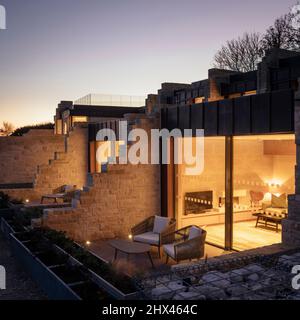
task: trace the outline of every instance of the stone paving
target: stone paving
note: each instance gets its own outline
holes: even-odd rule
[[[47,298],[44,294],[24,271],[18,263],[16,259],[12,256],[11,252],[7,243],[0,232],[0,265],[4,266],[6,270],[6,290],[0,290],[0,300],[46,300]]]
[[[200,264],[198,269],[195,264],[193,268],[182,268],[167,274],[163,274],[143,279],[140,283],[141,292],[145,298],[155,300],[264,300],[300,300],[300,290],[293,289],[292,284],[292,280],[295,275],[291,273],[293,266],[300,265],[300,250],[291,253],[267,256],[262,256],[236,257],[230,260],[220,260],[218,264],[208,262],[206,265]]]

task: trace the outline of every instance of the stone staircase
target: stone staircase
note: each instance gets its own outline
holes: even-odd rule
[[[34,179],[34,192],[39,195],[53,193],[54,190],[64,185],[75,185],[81,188],[85,184],[83,181],[83,177],[86,173],[83,160],[81,162],[80,154],[82,145],[77,148],[76,142],[79,141],[86,147],[86,140],[81,135],[82,133],[81,128],[76,128],[65,137],[65,151],[58,151],[54,152],[53,158],[49,159],[48,164],[39,165],[37,168]],[[78,200],[78,196],[76,195],[76,200]],[[86,155],[84,153],[83,159]],[[78,158],[80,158],[80,163]]]

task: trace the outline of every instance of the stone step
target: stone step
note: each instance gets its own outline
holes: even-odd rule
[[[43,165],[38,165],[37,168],[37,174],[40,174],[44,168],[45,169],[48,168],[48,165],[42,164]]]
[[[70,163],[66,160],[62,160],[52,159],[53,160],[49,160],[49,165],[58,164],[66,164]]]
[[[66,160],[67,156],[67,153],[65,152],[55,152],[54,159],[52,160]]]

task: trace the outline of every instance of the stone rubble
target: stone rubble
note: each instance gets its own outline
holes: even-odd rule
[[[168,277],[165,276],[158,280],[158,283],[164,282],[152,289],[150,298],[159,300],[163,299],[184,300],[284,300],[300,300],[300,292],[293,289],[291,283],[292,276],[291,272],[291,268],[296,265],[300,265],[300,252],[292,254],[285,254],[273,260],[268,259],[246,265],[243,267],[223,272],[215,270],[207,272],[198,277],[194,269],[187,281],[187,276],[181,280],[172,280],[168,282]]]

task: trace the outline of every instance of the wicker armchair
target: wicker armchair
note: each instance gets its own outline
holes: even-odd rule
[[[153,232],[154,229],[155,219],[156,216],[151,216],[133,227],[132,226],[131,233],[132,237],[134,241],[139,242],[150,244],[152,246],[158,247],[158,253],[159,257],[161,256],[160,252],[160,248],[162,244],[162,238],[166,235],[170,233],[175,231],[176,227],[176,220],[174,219],[169,219],[168,224],[161,232],[157,233]]]
[[[170,257],[178,263],[183,260],[199,259],[203,257],[205,253],[205,241],[207,233],[206,231],[195,226],[189,226],[162,236],[162,243],[164,251],[166,255],[166,263],[168,263]],[[190,238],[190,232],[193,227],[194,230],[199,229],[197,230],[201,231],[200,234]]]

